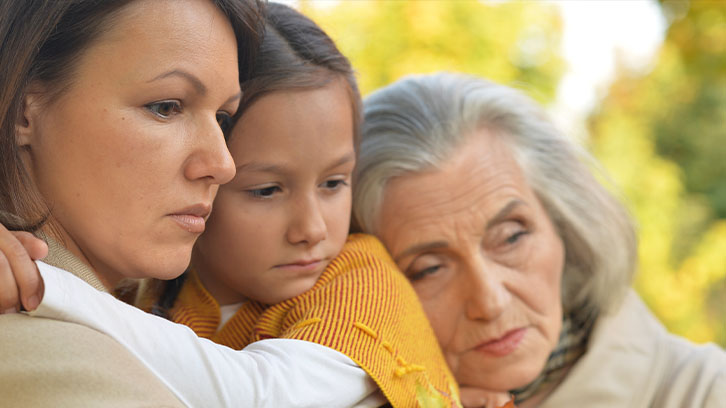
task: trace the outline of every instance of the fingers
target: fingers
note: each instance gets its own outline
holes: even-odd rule
[[[470,387],[462,387],[460,390],[460,397],[463,406],[467,408],[489,408],[510,407],[514,407],[510,394],[505,392],[490,391],[482,389]],[[512,402],[512,405],[507,403]]]
[[[35,310],[41,298],[43,289],[42,282],[37,268],[23,242],[30,244],[32,255],[39,256],[47,253],[47,246],[36,244],[28,233],[10,232],[0,224],[0,313],[10,313],[18,310],[21,301],[26,310]]]
[[[5,314],[16,312],[19,304],[19,292],[12,273],[10,264],[4,252],[0,251],[0,313]]]
[[[20,231],[10,231],[23,246],[32,260],[37,260],[45,258],[48,253],[48,247],[45,241],[28,232]]]

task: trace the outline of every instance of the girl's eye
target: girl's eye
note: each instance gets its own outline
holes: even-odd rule
[[[272,186],[268,187],[248,190],[246,191],[251,195],[256,198],[269,198],[275,193],[280,191],[280,188],[276,186]]]
[[[434,274],[441,268],[441,265],[435,265],[423,269],[423,270],[408,275],[409,280],[412,281],[417,281],[422,279],[426,277],[427,276]]]
[[[233,123],[232,116],[225,112],[217,112],[216,117],[218,123],[226,139],[227,139],[228,135],[232,128]]]
[[[323,188],[331,190],[335,190],[342,186],[346,186],[347,184],[345,180],[339,179],[335,179],[333,180],[328,180],[323,183]]]
[[[168,119],[174,115],[182,112],[182,107],[180,102],[175,100],[169,100],[167,101],[162,101],[156,102],[146,105],[147,109],[157,116],[164,119]]]

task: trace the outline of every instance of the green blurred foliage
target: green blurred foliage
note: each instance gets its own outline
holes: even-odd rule
[[[331,7],[316,7],[305,1],[301,1],[301,11],[315,20],[331,36],[357,69],[361,90],[365,94],[410,73],[426,73],[444,70],[466,72],[524,89],[541,102],[551,102],[565,65],[558,54],[561,35],[561,21],[556,9],[551,5],[523,2],[496,3],[475,1],[423,1],[357,0],[340,2]]]
[[[640,248],[640,267],[635,287],[669,330],[698,342],[715,340],[726,347],[726,223],[722,208],[726,160],[724,130],[726,111],[726,27],[723,23],[724,2],[697,2],[685,9],[683,1],[665,5],[664,12],[674,19],[652,71],[645,76],[622,69],[605,99],[589,119],[591,149],[608,170],[639,226]],[[556,7],[545,2],[527,1],[494,2],[467,0],[429,1],[367,0],[324,2],[322,8],[302,0],[300,8],[327,31],[356,67],[364,95],[405,75],[443,70],[467,72],[521,89],[545,105],[552,102],[565,66],[560,54],[561,21]]]
[[[639,271],[635,285],[645,300],[670,330],[698,342],[715,341],[726,347],[726,126],[726,7],[726,2],[663,3],[664,14],[673,19],[650,73],[642,76],[622,69],[596,113],[590,119],[591,148],[622,188],[639,223],[640,259]]]

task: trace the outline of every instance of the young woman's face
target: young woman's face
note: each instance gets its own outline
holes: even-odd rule
[[[334,81],[319,89],[274,92],[259,99],[243,115],[233,130],[229,143],[237,168],[236,177],[220,189],[206,230],[195,247],[192,263],[205,286],[221,304],[232,304],[248,298],[272,304],[297,295],[312,287],[326,266],[341,250],[347,237],[351,207],[351,175],[355,162],[352,110],[349,94],[342,81]]]
[[[137,0],[124,8],[114,22],[81,56],[66,92],[47,104],[30,94],[25,113],[29,150],[27,163],[33,178],[48,203],[65,245],[92,266],[106,284],[113,285],[120,277],[144,277],[170,278],[182,273],[189,261],[193,244],[202,231],[218,186],[234,177],[234,166],[217,119],[236,112],[240,94],[238,79],[236,43],[233,31],[226,17],[208,0]]]
[[[402,271],[408,276],[422,303],[448,362],[460,385],[502,391],[524,386],[536,378],[558,341],[562,319],[560,289],[564,260],[563,244],[543,206],[529,185],[520,167],[503,139],[482,128],[478,131],[436,170],[409,174],[392,179],[386,187],[377,232]]]

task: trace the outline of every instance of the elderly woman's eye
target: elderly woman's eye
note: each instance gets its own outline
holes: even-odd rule
[[[520,238],[529,233],[528,231],[519,231],[515,233],[510,235],[505,241],[509,244],[513,244],[517,242]]]
[[[168,119],[174,115],[182,112],[182,107],[180,102],[176,100],[168,100],[164,101],[160,101],[151,103],[145,106],[145,108],[152,112],[155,115],[163,119]]]
[[[408,275],[409,280],[414,281],[416,281],[424,278],[429,275],[431,275],[437,272],[441,267],[441,265],[435,265],[423,269],[417,272],[412,273]]]

